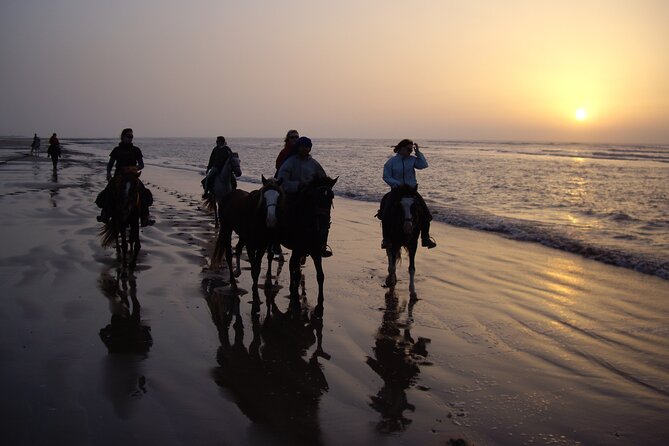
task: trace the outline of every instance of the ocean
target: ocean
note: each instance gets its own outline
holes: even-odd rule
[[[432,210],[435,220],[462,227],[494,232],[511,239],[538,243],[622,267],[669,279],[669,145],[628,145],[560,143],[486,142],[417,140],[429,163],[428,169],[417,171],[419,190]],[[357,200],[377,202],[389,189],[382,179],[383,164],[393,154],[391,146],[398,141],[386,139],[314,139],[312,154],[331,177],[340,177],[334,189],[337,195]],[[142,149],[148,169],[152,164],[203,173],[215,138],[137,138],[134,143]],[[240,155],[244,181],[260,183],[262,175],[271,176],[275,173],[274,161],[283,144],[280,138],[228,138],[229,147]],[[117,144],[118,139],[69,139],[65,147],[90,148],[104,156]],[[377,221],[370,214],[370,225]]]

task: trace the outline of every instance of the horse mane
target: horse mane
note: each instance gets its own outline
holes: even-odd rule
[[[338,178],[333,179],[328,176],[323,177],[317,177],[305,185],[305,190],[317,188],[325,186],[331,188],[336,182]]]

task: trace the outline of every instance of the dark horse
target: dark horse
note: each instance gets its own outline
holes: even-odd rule
[[[319,290],[319,301],[323,300],[323,291],[324,275],[322,265],[322,250],[328,235],[330,223],[330,215],[334,197],[332,189],[338,178],[325,177],[316,179],[304,187],[292,200],[288,205],[290,217],[286,226],[282,227],[280,239],[281,244],[292,251],[289,263],[290,277],[290,289],[291,297],[297,297],[301,274],[300,260],[308,254],[312,259],[316,270],[316,274]]]
[[[128,249],[131,253],[129,265],[131,269],[135,267],[141,245],[139,236],[141,203],[140,198],[140,183],[139,178],[140,174],[136,167],[125,167],[122,175],[114,176],[111,191],[113,195],[113,206],[110,213],[111,219],[104,225],[100,231],[101,244],[103,248],[110,247],[115,242],[117,253],[122,255],[123,266],[128,267]]]
[[[396,272],[396,265],[401,257],[401,248],[404,247],[409,253],[409,290],[411,294],[415,295],[414,277],[415,273],[415,260],[422,219],[426,218],[417,210],[415,195],[417,189],[404,185],[383,198],[395,201],[390,205],[382,223],[387,229],[387,241],[391,244],[386,249],[388,260],[388,275],[385,282],[388,287],[394,287],[397,281]]]
[[[231,243],[232,231],[237,232],[240,242],[237,247],[246,246],[251,268],[253,286],[257,287],[261,266],[262,258],[270,243],[274,242],[277,238],[278,222],[281,217],[283,206],[283,190],[281,186],[282,180],[266,179],[262,176],[262,188],[249,193],[238,189],[232,191],[219,204],[219,218],[220,224],[219,233],[214,253],[214,260],[220,261],[224,255],[230,272],[230,284],[235,285],[234,277],[239,275],[239,251],[237,257],[237,270],[233,273]],[[268,278],[271,274],[271,262],[268,269]],[[267,258],[271,261],[271,255]]]

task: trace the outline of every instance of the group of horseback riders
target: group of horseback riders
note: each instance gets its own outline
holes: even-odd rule
[[[386,218],[390,210],[402,197],[399,191],[404,186],[409,186],[417,205],[417,211],[422,214],[421,233],[422,246],[432,249],[437,243],[429,236],[429,229],[432,216],[423,198],[417,191],[415,169],[423,169],[428,167],[427,160],[417,144],[408,139],[403,139],[393,148],[395,155],[386,162],[383,169],[383,179],[392,189],[383,197],[377,217],[382,221],[383,234],[382,249],[390,248],[389,225],[394,224]],[[286,135],[283,148],[278,155],[275,162],[276,171],[275,178],[281,180],[289,205],[298,201],[293,199],[312,181],[328,177],[325,170],[311,155],[312,141],[308,137],[300,136],[297,130],[289,130]],[[120,144],[112,150],[107,167],[107,187],[97,196],[96,203],[102,210],[101,215],[96,218],[101,222],[108,222],[113,208],[114,190],[127,175],[137,175],[144,167],[142,152],[139,148],[133,145],[133,129],[127,128],[122,131]],[[224,137],[219,135],[210,156],[205,177],[202,181],[204,191],[203,198],[207,198],[212,192],[214,180],[230,157],[238,156],[228,146]],[[153,201],[151,192],[140,183],[140,200],[141,204],[140,217],[142,227],[151,225],[155,222],[149,216],[149,207]],[[327,245],[327,235],[322,250],[322,257],[331,257],[332,252]],[[233,188],[236,188],[236,181],[233,176]],[[116,169],[112,178],[112,170],[115,165]]]
[[[56,133],[53,133],[49,140],[49,146],[47,151],[47,155],[52,161],[54,172],[57,168],[58,160],[62,155],[61,146]],[[31,146],[31,155],[39,156],[41,144],[41,140],[35,132]]]

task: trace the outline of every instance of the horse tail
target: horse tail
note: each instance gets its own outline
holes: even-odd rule
[[[216,242],[215,246],[212,260],[216,263],[221,262],[226,254],[227,244],[224,239],[222,232],[222,226],[221,226]]]
[[[214,196],[210,193],[204,200],[203,198],[203,204],[206,210],[210,212],[215,212],[216,210],[216,200]]]
[[[98,235],[100,238],[102,247],[106,248],[110,247],[114,245],[116,241],[118,232],[114,221],[111,221],[104,224],[102,228],[99,231]]]

